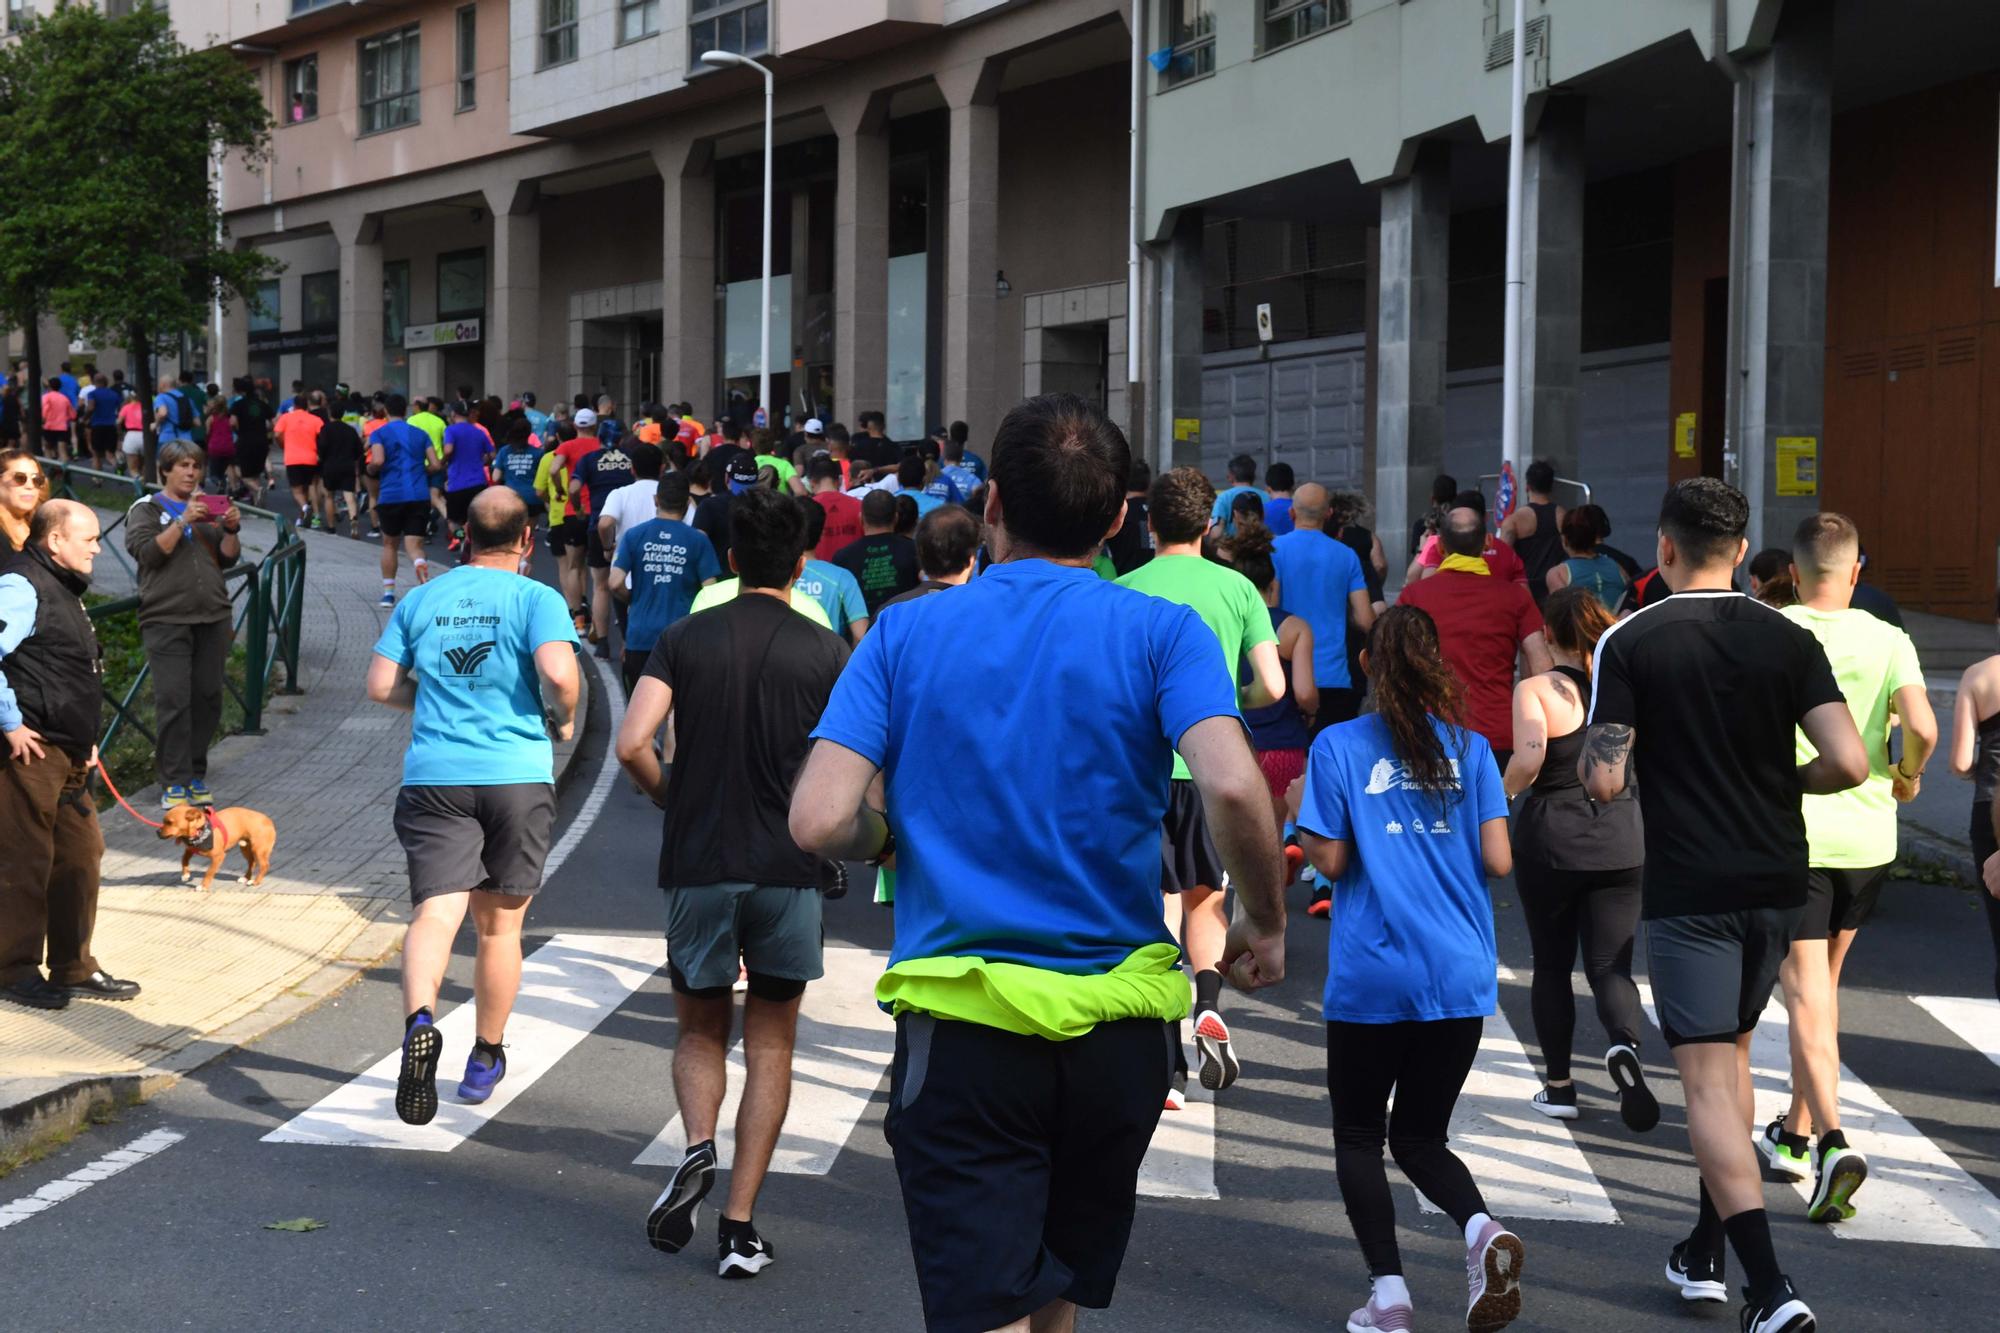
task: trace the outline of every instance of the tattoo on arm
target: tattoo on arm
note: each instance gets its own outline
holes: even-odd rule
[[[1586,736],[1585,753],[1586,763],[1593,766],[1621,767],[1629,755],[1633,739],[1633,728],[1627,725],[1605,724],[1590,729]]]

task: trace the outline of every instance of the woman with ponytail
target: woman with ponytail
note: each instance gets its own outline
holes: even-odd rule
[[[1497,956],[1487,877],[1509,874],[1512,862],[1501,783],[1488,741],[1462,726],[1457,684],[1441,657],[1436,623],[1420,608],[1391,607],[1375,622],[1362,660],[1378,711],[1322,731],[1310,751],[1297,822],[1306,854],[1334,890],[1324,1007],[1338,1180],[1344,1204],[1373,1279],[1369,1300],[1346,1323],[1350,1333],[1411,1328],[1411,1297],[1402,1277],[1393,1205],[1382,1157],[1384,1142],[1407,1178],[1462,1228],[1467,1248],[1468,1328],[1497,1331],[1519,1315],[1523,1243],[1488,1214],[1478,1187],[1445,1138],[1451,1114],[1479,1049],[1484,1018],[1496,1009]]]
[[[1519,681],[1513,699],[1513,748],[1503,782],[1510,797],[1526,791],[1515,825],[1516,882],[1533,949],[1532,1016],[1547,1075],[1545,1085],[1533,1098],[1534,1109],[1555,1119],[1574,1120],[1580,1115],[1570,1067],[1575,1016],[1572,974],[1579,949],[1609,1046],[1603,1059],[1628,1127],[1639,1133],[1652,1129],[1659,1120],[1658,1102],[1646,1086],[1638,1053],[1642,1025],[1639,998],[1631,976],[1634,935],[1640,915],[1644,842],[1640,808],[1629,788],[1607,804],[1593,802],[1580,784],[1578,765],[1591,698],[1589,667],[1597,641],[1615,622],[1594,590],[1574,583],[1551,593],[1542,612],[1554,669]]]

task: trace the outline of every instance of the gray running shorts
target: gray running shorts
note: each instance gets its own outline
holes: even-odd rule
[[[1745,909],[1736,912],[1651,919],[1644,922],[1648,967],[1658,1021],[1669,1046],[1708,1042],[1732,1042],[1755,1027],[1769,1000],[1804,913],[1804,907]]]
[[[403,786],[394,810],[394,827],[407,859],[412,905],[437,895],[474,889],[510,895],[533,895],[541,888],[543,869],[550,851],[556,808],[555,788],[546,782],[482,786]]]
[[[758,978],[802,984],[823,977],[823,935],[820,894],[815,887],[763,886],[742,882],[725,883],[665,889],[670,974],[676,990],[686,993],[726,991],[738,979],[739,965],[751,974],[755,993]]]

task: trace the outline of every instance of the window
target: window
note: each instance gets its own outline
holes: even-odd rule
[[[360,43],[360,95],[361,133],[365,135],[415,124],[420,120],[420,41],[418,25],[413,25],[366,39]]]
[[[467,5],[456,10],[456,111],[464,111],[475,107],[476,51],[476,5]]]
[[[335,4],[347,2],[345,0],[291,0],[290,7],[291,16],[296,17]]]
[[[1348,19],[1348,0],[1262,0],[1259,52],[1268,52],[1301,40]]]
[[[484,314],[486,302],[486,258],[484,250],[471,250],[442,254],[437,258],[436,317],[441,321]]]
[[[302,275],[301,281],[301,316],[300,329],[305,330],[321,330],[337,328],[339,321],[339,292],[340,276],[337,270]]]
[[[769,29],[769,0],[690,0],[689,35],[690,45],[689,68],[696,71],[700,54],[709,50],[721,50],[750,55],[764,54],[768,51]]]
[[[619,17],[619,42],[625,43],[656,34],[659,29],[659,0],[620,0]]]
[[[285,98],[284,123],[295,124],[316,119],[318,110],[317,99],[317,55],[313,54],[285,62],[283,69]]]
[[[383,266],[383,340],[385,346],[402,346],[410,309],[411,281],[410,260],[386,261]]]
[[[540,67],[545,68],[577,59],[577,0],[542,0],[542,39]]]
[[[1170,88],[1213,73],[1215,65],[1214,38],[1214,15],[1210,0],[1170,0],[1166,9],[1167,39],[1170,50],[1168,62],[1161,72],[1163,87]]]
[[[278,331],[281,326],[280,282],[273,279],[260,283],[248,313],[248,329],[252,332],[265,332]]]
[[[32,13],[25,0],[8,0],[8,32],[18,32],[25,20]]]

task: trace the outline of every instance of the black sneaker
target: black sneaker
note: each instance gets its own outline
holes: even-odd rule
[[[717,1155],[710,1140],[690,1148],[665,1189],[655,1202],[648,1218],[647,1235],[653,1247],[667,1253],[677,1253],[690,1242],[694,1234],[699,1205],[713,1186]]]
[[[1628,1128],[1637,1133],[1648,1132],[1657,1126],[1660,1118],[1659,1104],[1645,1082],[1642,1064],[1635,1049],[1631,1045],[1619,1044],[1608,1049],[1605,1058],[1606,1069],[1618,1092],[1621,1117]]]
[[[731,1223],[726,1219],[719,1219],[718,1258],[718,1276],[727,1279],[746,1279],[755,1277],[775,1259],[774,1250],[748,1222],[740,1225]]]
[[[436,1074],[442,1048],[442,1037],[429,1013],[420,1011],[406,1031],[394,1105],[403,1123],[414,1125],[428,1124],[437,1112]]]
[[[1745,1302],[1741,1316],[1742,1333],[1814,1333],[1817,1327],[1815,1317],[1810,1309],[1794,1290],[1788,1278],[1781,1278],[1779,1287],[1762,1301],[1755,1300],[1747,1288],[1743,1291]]]
[[[1536,1111],[1553,1119],[1574,1121],[1580,1117],[1575,1084],[1571,1083],[1560,1087],[1546,1085],[1533,1096],[1531,1104]]]
[[[1667,1277],[1679,1290],[1681,1299],[1688,1302],[1726,1303],[1728,1298],[1722,1258],[1716,1255],[1689,1255],[1687,1241],[1682,1241],[1673,1247],[1665,1271]]]

